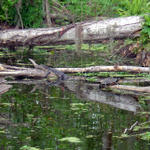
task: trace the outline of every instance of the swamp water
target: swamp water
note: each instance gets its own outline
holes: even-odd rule
[[[128,129],[137,121],[141,123],[149,121],[148,102],[145,106],[145,100],[141,106],[137,100],[140,97],[144,98],[143,94],[142,96],[112,93],[111,91],[104,91],[98,88],[98,84],[86,83],[82,81],[65,81],[59,84],[51,85],[44,81],[34,80],[25,80],[24,83],[21,81],[17,83],[10,83],[14,81],[7,81],[12,86],[8,91],[1,95],[0,102],[0,149],[3,150],[74,150],[139,150],[150,150],[149,134],[146,139],[145,137],[133,136],[132,134],[128,137],[121,138],[121,136],[128,127]],[[51,51],[49,55],[32,55],[30,57],[40,64],[51,64],[56,67],[62,67],[66,66],[79,67],[83,64],[94,65],[100,65],[97,57],[93,53],[93,57],[88,54],[85,56],[77,58],[78,57],[70,54],[63,54],[63,58],[56,55]],[[14,65],[17,64],[21,65],[22,62],[28,62],[28,59],[23,55],[22,57],[20,54],[13,57],[9,56],[9,58],[2,58],[3,61]],[[142,111],[148,111],[142,115],[138,112]],[[147,128],[143,133],[148,135]]]

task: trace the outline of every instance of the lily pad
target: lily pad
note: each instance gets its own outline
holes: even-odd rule
[[[72,143],[81,143],[82,142],[79,138],[75,137],[66,137],[58,140],[61,141],[66,141]]]

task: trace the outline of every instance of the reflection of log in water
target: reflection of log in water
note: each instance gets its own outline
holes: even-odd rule
[[[12,86],[10,85],[4,84],[0,84],[0,95],[1,95],[8,91]]]
[[[134,112],[138,111],[140,109],[140,105],[139,104],[136,100],[136,98],[130,95],[120,95],[109,92],[103,91],[102,92],[99,88],[99,84],[94,84],[84,83],[86,82],[76,80],[72,81],[66,80],[67,81],[63,81],[63,86],[67,88],[70,91],[75,93],[79,98],[102,103],[111,105],[111,106],[122,109]],[[47,86],[52,86],[50,85],[58,86],[62,86],[60,85],[54,84],[50,84],[47,82],[40,80],[42,81],[31,80],[29,81],[23,81],[17,82],[13,81],[9,81],[6,83],[17,83],[30,84],[41,85],[38,87],[41,87],[47,84]],[[60,82],[59,84],[61,84]]]
[[[7,84],[5,84],[5,79],[2,77],[0,77],[0,95],[1,95],[9,90],[12,86]]]
[[[140,106],[134,97],[129,95],[119,95],[108,92],[102,91],[98,89],[98,87],[99,85],[96,86],[96,83],[94,86],[91,84],[80,82],[73,82],[69,81],[68,83],[66,80],[65,85],[69,90],[70,90],[76,93],[78,97],[84,99],[92,101],[100,102],[101,103],[108,104],[114,107],[130,111],[135,112],[139,110],[140,108]]]
[[[102,139],[103,143],[103,149],[101,150],[112,150],[112,132],[108,132],[104,134]]]

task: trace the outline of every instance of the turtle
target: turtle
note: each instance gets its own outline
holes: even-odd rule
[[[99,88],[104,88],[108,86],[117,84],[120,79],[120,78],[109,77],[104,79],[100,82]]]

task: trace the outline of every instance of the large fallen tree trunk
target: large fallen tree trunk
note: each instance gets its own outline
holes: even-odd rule
[[[125,17],[109,19],[97,21],[83,22],[66,26],[62,27],[52,28],[31,29],[17,30],[4,30],[0,31],[0,46],[25,46],[29,45],[31,46],[40,45],[69,44],[73,44],[78,39],[82,40],[83,43],[101,42],[105,40],[115,39],[119,39],[139,36],[139,32],[142,28],[142,23],[143,25],[144,20],[142,17],[136,16],[133,16],[129,17]],[[80,35],[75,33],[78,32],[80,31]],[[81,36],[77,38],[77,35]],[[79,31],[76,30],[78,29]]]

